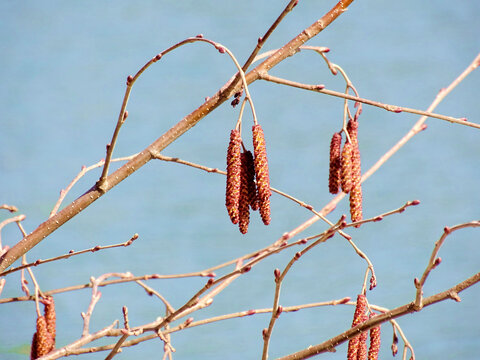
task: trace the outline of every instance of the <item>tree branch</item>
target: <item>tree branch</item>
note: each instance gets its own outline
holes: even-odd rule
[[[61,211],[37,227],[32,233],[25,237],[0,258],[0,271],[4,270],[19,258],[39,243],[54,231],[78,214],[107,192],[147,163],[153,158],[151,154],[160,152],[194,126],[208,114],[214,110],[241,88],[241,83],[227,91],[229,82],[224,87],[195,110],[180,121],[131,160],[102,181],[102,190],[95,185],[84,194],[67,206]],[[259,72],[267,71],[288,57],[296,53],[301,45],[319,33],[324,29],[346,10],[353,0],[340,0],[330,11],[265,60],[245,76],[248,84],[259,79]],[[119,119],[123,119],[120,114]]]

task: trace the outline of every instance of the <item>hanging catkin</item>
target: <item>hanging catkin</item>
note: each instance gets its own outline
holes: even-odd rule
[[[333,194],[337,194],[339,192],[341,184],[341,139],[342,141],[341,133],[334,133],[331,140],[330,147],[329,177],[329,192]]]
[[[265,225],[269,224],[271,220],[270,213],[270,198],[271,194],[270,185],[268,164],[265,141],[263,130],[260,125],[256,125],[252,126],[254,154],[254,161],[257,187],[259,204],[259,210],[262,220]]]
[[[229,144],[227,152],[227,168],[226,191],[226,207],[230,218],[233,224],[237,224],[239,221],[239,208],[240,186],[241,158],[240,151],[241,153],[241,139],[240,132],[235,129],[231,131]]]

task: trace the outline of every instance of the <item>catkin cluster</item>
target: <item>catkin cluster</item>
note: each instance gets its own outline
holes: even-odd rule
[[[267,226],[270,222],[270,198],[271,194],[269,177],[268,162],[267,158],[264,134],[260,125],[255,125],[252,127],[253,147],[253,153],[247,150],[242,151],[242,139],[239,131],[235,129],[231,131],[229,144],[227,152],[226,206],[230,218],[233,224],[238,224],[240,232],[244,234],[248,231],[248,227],[250,219],[250,209],[255,211],[259,210],[263,223]]]
[[[56,323],[55,304],[52,297],[47,297],[44,301],[44,315],[37,317],[36,326],[36,331],[33,336],[31,348],[31,359],[37,359],[49,353],[55,348],[56,328]]]
[[[330,145],[329,187],[329,193],[336,194],[341,190],[346,193],[349,193],[351,220],[355,222],[363,219],[362,210],[361,166],[359,146],[358,145],[358,120],[350,120],[347,125],[348,136],[342,150],[342,138],[341,133],[335,133],[332,138]]]
[[[367,347],[368,333],[365,331],[351,339],[349,341],[348,345],[347,360],[377,360],[380,346],[380,326],[370,329],[370,346],[367,354]],[[367,309],[367,300],[365,295],[359,294],[357,298],[356,306],[352,323],[352,328],[368,320]],[[375,315],[372,312],[371,317]]]

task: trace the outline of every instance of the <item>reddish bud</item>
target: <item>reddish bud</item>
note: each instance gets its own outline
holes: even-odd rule
[[[451,232],[451,231],[450,227],[446,226],[445,228],[444,226],[444,231],[446,234],[450,234]]]
[[[378,217],[374,218],[374,222],[380,221],[383,220],[383,216],[379,215],[381,216],[376,216]]]
[[[130,74],[127,78],[127,85],[131,85],[130,84],[133,80],[133,76],[131,75]]]
[[[318,90],[322,90],[326,87],[324,86],[326,85],[320,84],[316,86],[315,89]]]
[[[216,277],[216,274],[213,272],[208,273],[206,276],[209,277]]]
[[[210,278],[207,282],[206,287],[208,288],[212,286],[215,280],[212,278]]]
[[[275,280],[278,280],[280,278],[281,274],[280,270],[277,268],[274,270],[274,274]]]
[[[243,273],[245,273],[250,271],[251,270],[251,266],[249,265],[244,267],[241,269],[242,274]]]
[[[197,33],[196,38],[202,38],[205,36],[202,34],[198,34]]]
[[[279,305],[276,312],[276,316],[275,314],[276,318],[278,318],[280,316],[283,311],[283,307],[280,305]]]
[[[127,110],[125,110],[123,117],[124,121],[128,116],[129,114]]]
[[[399,107],[398,107],[393,111],[396,113],[401,113],[403,110]]]
[[[433,263],[434,268],[438,266],[438,264],[439,266],[442,260],[441,257],[439,257],[435,259],[434,264]]]
[[[194,319],[193,317],[189,317],[189,319],[188,317],[184,323],[185,326],[189,326],[194,320]]]
[[[268,330],[265,328],[262,330],[262,335],[264,339],[267,337]]]
[[[252,309],[245,312],[247,313],[244,315],[248,316],[256,314],[256,311]]]
[[[162,54],[157,54],[155,57],[155,61],[157,61],[161,59],[162,58]]]
[[[225,48],[221,46],[220,46],[217,48],[220,53],[223,54],[226,52]]]
[[[426,130],[428,126],[426,125],[428,124],[422,124],[421,128],[419,129],[422,131]]]
[[[308,240],[304,238],[300,240],[299,243],[299,244],[303,244],[302,245],[307,243],[308,241]]]
[[[263,38],[261,37],[258,38],[258,43],[261,43],[263,40]]]
[[[412,206],[415,206],[420,204],[420,200],[413,200],[411,203]]]
[[[418,278],[414,278],[414,284],[417,289],[420,285],[420,282]]]
[[[348,303],[351,299],[350,297],[346,297],[342,299],[341,299],[339,303],[340,304],[344,304]]]

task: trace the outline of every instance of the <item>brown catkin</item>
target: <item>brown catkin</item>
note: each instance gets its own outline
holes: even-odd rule
[[[367,303],[366,296],[360,293],[357,297],[357,301],[353,319],[352,324],[352,328],[364,321],[365,311],[366,313]],[[347,356],[347,360],[356,360],[359,352],[360,344],[360,335],[359,335],[349,340]]]
[[[249,197],[249,201],[251,208],[255,211],[259,209],[259,203],[256,184],[255,181],[255,172],[254,159],[253,154],[249,151],[245,151],[245,164],[247,172],[248,188]]]
[[[31,359],[36,359],[47,354],[52,350],[53,346],[53,340],[50,334],[47,329],[47,324],[46,320],[44,316],[38,316],[36,324],[36,332],[33,337],[32,342],[31,355]]]
[[[248,162],[246,153],[241,153],[241,174],[239,206],[239,229],[242,234],[247,234],[250,217],[249,210],[250,206],[249,177],[247,163]]]
[[[352,222],[360,221],[363,219],[362,206],[363,199],[362,195],[361,180],[361,163],[359,146],[358,141],[358,121],[350,120],[347,125],[347,130],[349,135],[352,142],[352,153],[351,182],[352,182],[350,194],[350,208],[351,218]],[[359,227],[360,225],[355,226]]]
[[[358,345],[357,356],[357,360],[367,360],[367,345],[368,335],[369,335],[368,331],[364,331],[357,337],[359,338]],[[362,322],[368,320],[368,317],[365,313],[361,321]]]
[[[363,219],[362,202],[362,190],[360,182],[356,182],[358,183],[355,183],[351,190],[350,195],[350,211],[352,223],[353,222],[361,221]],[[361,225],[355,225],[355,227],[359,227]]]
[[[379,351],[380,347],[381,339],[381,329],[380,325],[371,329],[370,330],[370,344],[368,352],[368,360],[378,360]],[[369,317],[372,317],[376,315],[375,313],[371,313]]]
[[[226,192],[226,205],[228,213],[232,223],[237,224],[239,220],[239,208],[240,186],[241,158],[240,151],[241,153],[241,136],[238,130],[235,129],[231,131],[229,144],[227,152],[227,169]]]
[[[330,152],[329,175],[329,192],[333,194],[338,194],[341,184],[341,139],[342,141],[341,133],[334,133],[331,140],[330,147]]]
[[[51,336],[51,337],[53,341],[53,345],[55,345],[56,333],[56,320],[55,305],[53,297],[49,296],[45,300],[44,315],[46,320],[47,326],[47,330]],[[53,346],[52,350],[55,347]]]
[[[265,225],[269,224],[271,220],[270,213],[270,198],[271,194],[270,185],[268,164],[264,134],[260,125],[254,125],[252,128],[253,135],[254,161],[259,204],[260,206],[259,210],[262,220]]]
[[[347,193],[351,191],[352,185],[352,156],[353,148],[351,142],[346,142],[344,145],[341,156],[341,185],[343,192]]]

